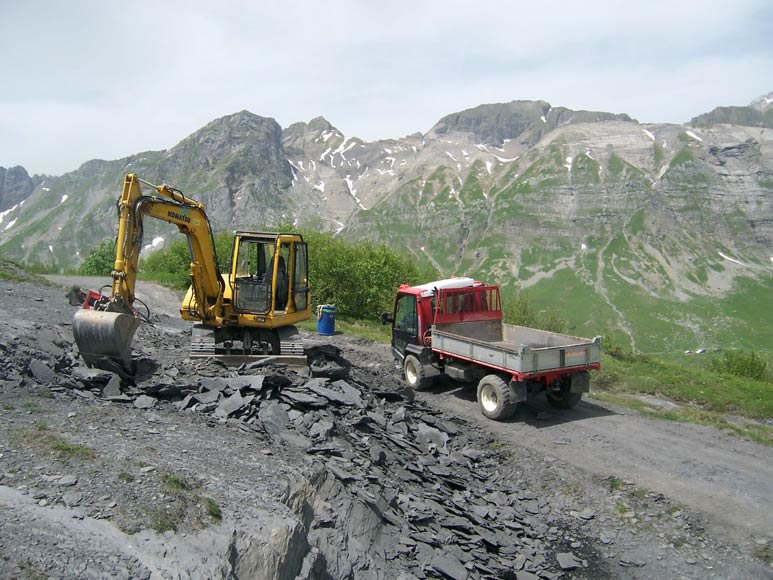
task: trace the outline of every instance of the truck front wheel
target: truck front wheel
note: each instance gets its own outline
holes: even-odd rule
[[[506,381],[500,377],[492,374],[493,375],[486,375],[479,383],[477,389],[477,399],[483,415],[494,420],[501,420],[512,416],[516,409],[517,403],[512,401],[512,395],[510,387]]]
[[[419,359],[410,354],[405,357],[403,366],[405,381],[410,387],[418,391],[427,389],[430,385],[430,381],[427,377],[423,366]]]

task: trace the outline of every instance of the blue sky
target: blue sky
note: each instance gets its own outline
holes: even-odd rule
[[[553,2],[365,1],[348,0],[263,2],[135,1],[57,1],[19,2],[0,0],[0,167],[23,166],[31,173],[62,174],[93,158],[114,159],[146,150],[167,149],[215,118],[245,109],[277,120],[283,127],[322,115],[346,135],[371,141],[427,131],[444,115],[482,104],[523,99],[543,99],[555,106],[626,113],[642,122],[684,122],[719,105],[743,105],[773,90],[773,3],[768,0],[681,0]]]

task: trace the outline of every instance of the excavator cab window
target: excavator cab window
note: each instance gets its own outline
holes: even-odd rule
[[[295,310],[299,312],[307,309],[309,296],[307,246],[305,242],[296,242],[294,245],[294,267],[292,273],[292,285],[293,299]]]
[[[271,273],[267,266],[267,257],[272,256],[274,248],[273,243],[247,238],[240,238],[236,247],[237,251],[235,269],[235,298],[234,303],[237,310],[245,312],[265,313],[269,310],[271,291]]]

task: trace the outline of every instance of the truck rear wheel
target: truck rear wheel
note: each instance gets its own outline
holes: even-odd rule
[[[477,388],[477,399],[483,415],[494,420],[501,420],[512,416],[516,409],[517,403],[512,401],[511,390],[507,382],[502,378],[496,375],[491,374],[484,377],[480,381]]]
[[[426,376],[423,364],[419,360],[417,357],[409,354],[405,357],[403,366],[405,381],[413,389],[418,391],[427,389],[430,385],[430,381]]]
[[[556,408],[567,409],[574,408],[580,401],[582,397],[582,393],[571,393],[571,380],[563,380],[561,384],[560,390],[556,391],[548,390],[546,394],[547,399],[550,405]]]

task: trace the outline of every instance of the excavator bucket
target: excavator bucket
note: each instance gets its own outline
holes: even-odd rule
[[[121,371],[132,375],[131,346],[132,340],[140,322],[137,316],[130,314],[83,309],[76,312],[73,323],[73,334],[81,355],[88,366],[113,371]]]

